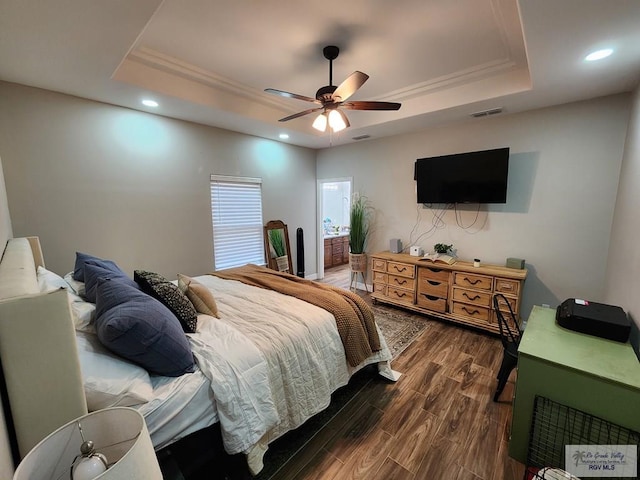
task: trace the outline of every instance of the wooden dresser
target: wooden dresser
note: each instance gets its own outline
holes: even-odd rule
[[[421,260],[422,257],[386,252],[371,254],[371,268],[373,280],[373,289],[372,298],[376,301],[395,305],[441,318],[472,326],[495,333],[499,332],[496,315],[493,309],[492,299],[495,292],[504,294],[518,317],[519,315],[523,284],[527,274],[527,269],[515,269],[494,265],[483,265],[475,268],[472,263],[458,260],[452,265]]]

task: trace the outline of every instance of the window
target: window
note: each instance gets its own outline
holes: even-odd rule
[[[261,189],[261,179],[257,178],[211,175],[211,201],[214,249],[215,270],[220,270],[252,263],[265,266],[263,232]]]

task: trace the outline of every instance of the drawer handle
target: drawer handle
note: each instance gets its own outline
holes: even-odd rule
[[[470,280],[468,277],[464,277],[464,280],[471,284],[471,285],[475,285],[480,282],[482,281],[479,279]]]
[[[471,301],[473,301],[477,300],[481,298],[479,294],[478,296],[477,294],[472,297],[470,296],[465,292],[464,291],[463,296],[464,296]]]
[[[401,272],[405,272],[407,269],[407,267],[404,267],[400,268],[396,266],[392,267],[398,272],[400,273]]]
[[[407,294],[403,292],[396,292],[396,295],[401,298],[407,296]]]
[[[512,290],[513,286],[510,284],[505,284],[500,286],[501,290]]]
[[[398,284],[399,285],[405,285],[407,282],[407,280],[400,280],[396,278],[394,278],[394,282]]]
[[[439,273],[439,272],[443,271],[443,269],[428,267],[427,268],[428,270],[435,273]]]
[[[463,306],[462,309],[463,310],[470,315],[473,315],[481,313],[479,310],[475,309],[471,310],[471,311],[467,309],[467,308]]]
[[[441,283],[436,281],[427,280],[427,283],[431,284],[429,285],[437,286],[441,285]]]
[[[422,295],[427,298],[427,299],[431,301],[435,301],[439,300],[439,297],[429,295],[425,294]]]

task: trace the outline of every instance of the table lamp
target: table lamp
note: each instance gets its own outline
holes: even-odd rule
[[[60,479],[85,480],[97,479],[102,480],[126,479],[131,480],[162,480],[162,475],[143,416],[135,409],[124,407],[115,407],[96,411],[67,423],[38,443],[24,458],[19,465],[12,480],[56,480]]]

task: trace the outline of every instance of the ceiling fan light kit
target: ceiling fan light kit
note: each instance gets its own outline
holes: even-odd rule
[[[306,96],[270,88],[265,89],[266,92],[289,98],[310,102],[320,106],[299,112],[280,119],[281,123],[315,112],[320,112],[312,124],[313,128],[322,132],[326,131],[328,125],[332,132],[338,132],[350,126],[348,118],[340,108],[355,110],[397,110],[401,107],[401,103],[372,101],[347,101],[367,80],[369,76],[363,72],[355,71],[337,87],[333,85],[332,76],[333,70],[332,63],[339,54],[339,48],[335,46],[326,46],[323,50],[323,55],[329,62],[329,85],[321,87],[317,90],[315,99]]]
[[[312,125],[314,129],[324,132],[326,129],[328,121],[327,117],[324,112],[317,116]]]

